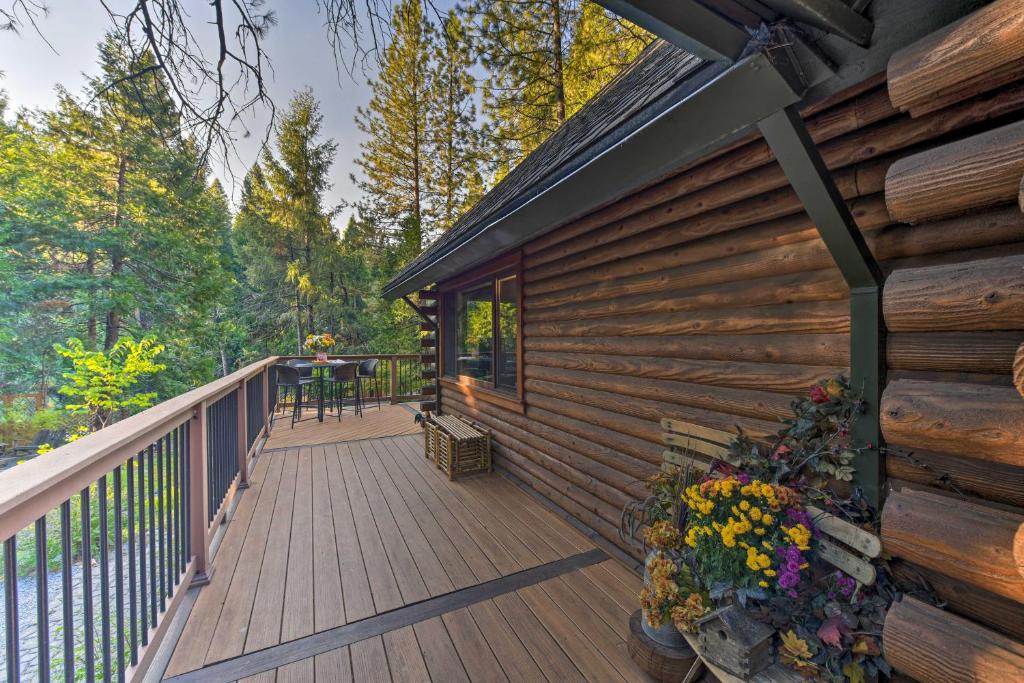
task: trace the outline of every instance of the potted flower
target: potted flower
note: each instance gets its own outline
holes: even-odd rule
[[[334,337],[329,333],[323,333],[319,334],[309,334],[304,342],[303,347],[308,351],[315,352],[317,362],[325,362],[327,359],[327,350],[333,347],[336,343]]]

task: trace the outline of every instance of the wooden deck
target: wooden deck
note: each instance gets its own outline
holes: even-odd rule
[[[322,423],[315,420],[315,410],[304,410],[302,421],[290,427],[290,413],[277,414],[273,431],[263,449],[266,450],[333,443],[388,436],[393,436],[420,433],[420,427],[414,422],[415,410],[410,404],[391,405],[383,402],[379,410],[374,402],[364,408],[362,417],[356,416],[346,408],[340,421],[334,416],[326,415]]]
[[[427,681],[647,680],[628,657],[624,638],[640,585],[638,576],[598,550],[586,536],[497,473],[451,482],[423,458],[421,434],[306,445],[275,446],[292,436],[285,423],[280,423],[258,462],[215,556],[212,582],[199,593],[164,675],[179,681]],[[309,423],[327,431],[330,424]]]

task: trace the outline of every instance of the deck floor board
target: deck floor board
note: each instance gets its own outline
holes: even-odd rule
[[[215,558],[213,581],[201,590],[164,675],[168,677],[223,663],[284,643],[304,642],[308,636],[432,599],[446,601],[456,591],[594,550],[595,544],[576,528],[498,473],[477,475],[452,482],[422,456],[422,435],[398,431],[375,438],[297,443],[261,453]],[[333,650],[311,650],[308,657],[244,679],[255,683],[386,681],[514,681],[647,680],[627,657],[624,638],[641,579],[624,566],[599,556],[596,564],[563,570],[563,575],[528,585],[515,578],[509,593],[487,596],[386,632],[349,642]],[[351,427],[357,419],[346,414],[343,424]],[[278,422],[274,431],[292,431]],[[346,432],[360,437],[366,430]]]

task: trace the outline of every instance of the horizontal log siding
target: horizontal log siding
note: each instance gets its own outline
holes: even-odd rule
[[[849,371],[848,291],[828,252],[763,141],[751,138],[662,182],[524,245],[524,414],[518,414],[454,388],[442,392],[443,410],[473,418],[493,431],[496,464],[613,543],[637,556],[638,550],[620,541],[617,531],[621,504],[643,494],[642,480],[656,471],[661,459],[659,418],[666,416],[764,437],[777,430],[792,400],[822,378]],[[897,160],[1004,125],[1024,109],[1024,85],[1015,83],[914,119],[893,109],[880,79],[874,86],[813,115],[807,123],[869,244],[887,274],[903,268],[957,263],[1024,252],[1024,213],[1009,203],[913,226],[893,221],[886,207],[885,175]],[[891,376],[902,382],[935,382],[985,388],[980,394],[1003,396],[1024,329],[937,329],[911,326],[888,335],[887,354]],[[893,479],[1012,507],[1024,505],[1022,471],[1009,457],[953,449],[939,431],[926,450],[889,456],[886,470]],[[963,595],[950,608],[984,623],[990,612]],[[933,566],[929,575],[950,582]]]

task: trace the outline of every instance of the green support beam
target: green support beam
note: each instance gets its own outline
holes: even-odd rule
[[[880,508],[885,465],[881,454],[880,401],[885,379],[885,334],[881,306],[881,297],[884,277],[798,112],[797,105],[790,105],[762,120],[759,127],[792,186],[799,197],[850,288],[851,323],[850,344],[851,384],[862,395],[865,411],[855,422],[853,437],[858,444],[865,447],[858,460],[855,481],[871,504]]]

